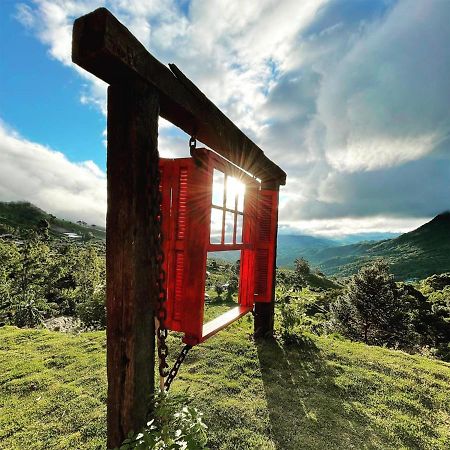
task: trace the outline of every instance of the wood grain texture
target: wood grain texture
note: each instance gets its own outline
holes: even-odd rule
[[[158,160],[157,146],[159,105],[157,92],[139,80],[109,86],[108,92],[108,140],[107,173],[108,204],[107,219],[107,351],[108,397],[107,422],[108,428],[108,448],[113,448],[121,443],[129,431],[138,430],[145,425],[154,387],[155,340],[154,335],[154,310],[156,302],[155,271],[153,262],[155,228],[152,219],[151,189],[158,189],[154,186]]]
[[[276,180],[278,184],[285,184],[286,176],[285,172],[269,159],[259,147],[252,141],[195,86],[176,66],[172,65],[172,71],[151,55],[126,27],[122,24],[105,8],[99,8],[93,12],[77,19],[74,24],[72,47],[72,61],[110,84],[138,75],[157,89],[160,95],[160,115],[191,135],[195,133],[199,140],[221,155],[263,180]]]

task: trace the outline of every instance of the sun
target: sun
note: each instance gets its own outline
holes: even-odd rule
[[[243,202],[245,194],[245,184],[239,181],[236,177],[227,176],[226,188],[227,204],[227,208],[235,209],[237,201],[237,210],[242,212],[243,208]]]

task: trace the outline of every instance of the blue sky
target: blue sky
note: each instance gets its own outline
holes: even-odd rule
[[[91,159],[103,169],[105,169],[106,156],[102,133],[105,127],[105,117],[97,108],[80,103],[80,94],[83,90],[85,82],[74,70],[63,65],[49,56],[48,47],[35,38],[36,37],[16,19],[18,1],[2,0],[0,17],[1,49],[0,117],[22,135],[31,140],[61,151],[71,160],[77,162]]]
[[[450,83],[449,78],[450,2],[411,0],[292,0],[245,2],[234,0],[104,0],[1,0],[0,5],[0,201],[27,199],[50,212],[68,218],[103,223],[106,205],[105,159],[106,85],[70,63],[71,26],[75,18],[100,6],[107,6],[162,63],[175,62],[234,122],[262,147],[269,156],[288,172],[288,182],[281,195],[280,221],[283,231],[333,236],[368,232],[402,232],[413,228],[450,207]],[[187,156],[187,136],[160,121],[160,151],[163,156]]]

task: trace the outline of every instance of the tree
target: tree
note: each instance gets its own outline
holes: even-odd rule
[[[41,322],[47,308],[47,304],[45,296],[48,276],[49,258],[50,248],[41,239],[37,233],[30,231],[24,238],[19,251],[19,258],[13,276],[11,291],[12,304],[11,309],[14,324],[18,326],[35,326]]]
[[[13,303],[13,288],[14,274],[17,269],[20,255],[17,247],[14,243],[4,242],[0,240],[0,321],[8,323],[12,322],[12,314],[11,307]]]
[[[217,300],[221,301],[222,299],[222,295],[224,291],[223,284],[219,283],[216,283],[214,287],[214,288],[216,292]]]
[[[294,280],[293,286],[295,290],[300,290],[308,285],[307,277],[310,273],[310,269],[308,261],[303,258],[295,259]]]
[[[79,250],[77,257],[77,263],[73,274],[76,285],[74,293],[76,297],[76,313],[87,326],[95,328],[104,328],[106,321],[106,313],[105,302],[106,296],[104,283],[101,281],[105,279],[105,263],[104,259],[100,257],[94,245],[88,245]]]
[[[399,294],[395,283],[389,271],[388,264],[382,260],[378,260],[361,268],[359,272],[351,278],[343,295],[341,295],[331,309],[332,319],[339,331],[352,339],[362,341],[369,344],[386,344],[390,346],[395,346],[402,341],[413,331],[411,322],[407,312],[407,305],[399,300]]]
[[[304,276],[309,275],[311,270],[309,264],[307,260],[301,257],[295,260],[295,271],[297,275]]]
[[[101,284],[102,274],[104,271],[104,265],[98,255],[96,249],[93,245],[88,245],[87,247],[81,248],[77,256],[77,263],[73,274],[77,288],[77,296],[80,303],[89,301]]]
[[[444,289],[433,292],[428,298],[433,314],[432,328],[434,341],[433,344],[438,350],[439,355],[445,359],[450,361],[450,286],[447,285]]]

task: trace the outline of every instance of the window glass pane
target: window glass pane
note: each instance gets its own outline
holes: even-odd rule
[[[220,244],[221,242],[222,230],[222,226],[223,210],[215,208],[211,208],[211,216],[210,239],[210,243],[215,244]]]
[[[236,235],[236,244],[238,244],[242,243],[243,224],[243,215],[239,214],[237,216]]]
[[[228,212],[226,212],[225,215],[225,244],[232,244],[233,242],[234,222],[234,213]]]
[[[238,196],[237,209],[239,212],[243,212],[244,210],[244,206],[245,188],[245,184],[239,182],[237,194]]]
[[[228,209],[232,209],[235,210],[236,206],[235,206],[237,191],[238,186],[239,182],[236,178],[228,176],[227,179],[227,197],[226,206]]]
[[[225,174],[218,170],[214,169],[213,174],[213,181],[212,200],[212,204],[223,208],[224,202],[224,192],[225,178]]]

